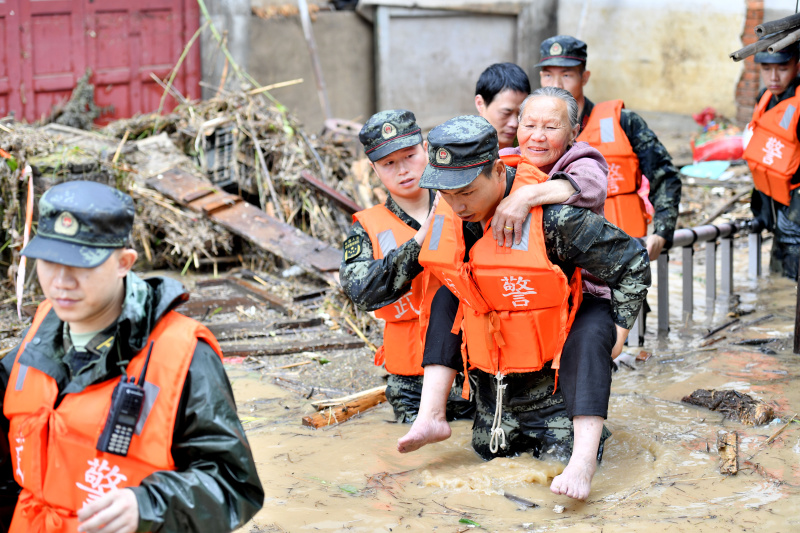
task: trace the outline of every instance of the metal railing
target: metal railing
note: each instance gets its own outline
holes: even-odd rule
[[[672,249],[662,252],[656,263],[658,334],[660,335],[669,331],[669,287],[668,270],[669,252],[680,249],[682,256],[682,317],[684,322],[692,317],[694,308],[694,244],[705,243],[706,302],[714,302],[717,298],[717,249],[720,249],[720,296],[730,297],[733,293],[733,241],[736,235],[744,232],[748,232],[748,277],[755,280],[762,274],[761,253],[762,237],[759,222],[753,219],[744,219],[718,225],[705,225],[693,228],[675,230]],[[644,323],[641,313],[630,333],[638,335],[640,345],[644,335]]]

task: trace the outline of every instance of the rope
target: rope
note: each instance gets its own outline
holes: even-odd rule
[[[498,450],[498,443],[500,448],[506,449],[506,438],[505,433],[501,426],[502,418],[502,403],[504,391],[507,385],[503,383],[504,376],[499,370],[495,377],[497,384],[496,407],[492,426],[490,444],[490,449],[491,453],[496,454]]]

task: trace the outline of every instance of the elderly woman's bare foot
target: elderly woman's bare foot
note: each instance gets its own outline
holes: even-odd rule
[[[567,496],[574,499],[581,500],[585,500],[589,495],[591,488],[591,483],[596,470],[596,461],[593,457],[588,461],[582,460],[573,456],[567,466],[562,473],[554,478],[550,488],[553,493]]]
[[[438,442],[448,439],[451,435],[451,429],[447,421],[442,418],[422,418],[418,416],[408,433],[397,441],[397,448],[400,453],[408,453],[416,450],[427,444]]]

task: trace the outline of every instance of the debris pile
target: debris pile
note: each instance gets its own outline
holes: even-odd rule
[[[707,408],[724,414],[726,418],[740,421],[744,424],[754,426],[769,423],[775,416],[774,409],[767,403],[754,399],[746,394],[731,390],[723,390],[719,391],[713,390],[699,389],[682,398],[682,402]]]
[[[115,122],[104,128],[103,133],[121,139],[127,130],[131,139],[141,139],[164,131],[185,155],[193,158],[200,170],[217,186],[228,192],[242,195],[247,200],[260,207],[270,216],[294,226],[323,242],[338,247],[351,222],[352,207],[342,207],[331,195],[337,193],[350,200],[353,206],[370,205],[384,200],[377,180],[366,163],[357,159],[363,156],[357,140],[358,125],[330,121],[323,133],[317,138],[307,135],[283,107],[270,101],[263,92],[243,91],[221,91],[219,96],[200,102],[187,102],[178,106],[173,113],[165,117],[152,114]],[[324,184],[328,190],[310,187],[303,173]]]

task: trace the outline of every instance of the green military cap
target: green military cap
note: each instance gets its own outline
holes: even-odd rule
[[[770,53],[766,50],[756,53],[754,57],[755,63],[761,63],[774,64],[787,62],[793,58],[798,58],[800,54],[799,43],[795,42],[787,47],[774,53]],[[759,41],[776,36],[776,32],[768,35],[764,35],[758,39]]]
[[[130,196],[104,184],[86,181],[69,181],[54,186],[45,192],[39,202],[39,218],[37,234],[21,252],[25,256],[74,267],[93,268],[105,262],[114,250],[124,247],[129,239],[134,217],[134,204]]]
[[[481,172],[484,166],[491,163],[499,157],[499,150],[497,132],[487,120],[478,116],[469,115],[456,117],[434,128],[428,135],[428,163],[420,181],[420,187],[424,188],[445,190],[458,189],[469,185]]]
[[[587,47],[586,43],[571,36],[564,35],[560,35],[544,40],[540,46],[540,53],[541,59],[539,63],[534,66],[539,67],[548,66],[569,67],[576,66],[587,63]]]
[[[421,128],[417,125],[414,113],[406,110],[385,110],[377,113],[371,117],[362,128],[359,134],[359,139],[364,146],[365,152],[369,159],[374,162],[398,150],[416,145],[422,142]]]

